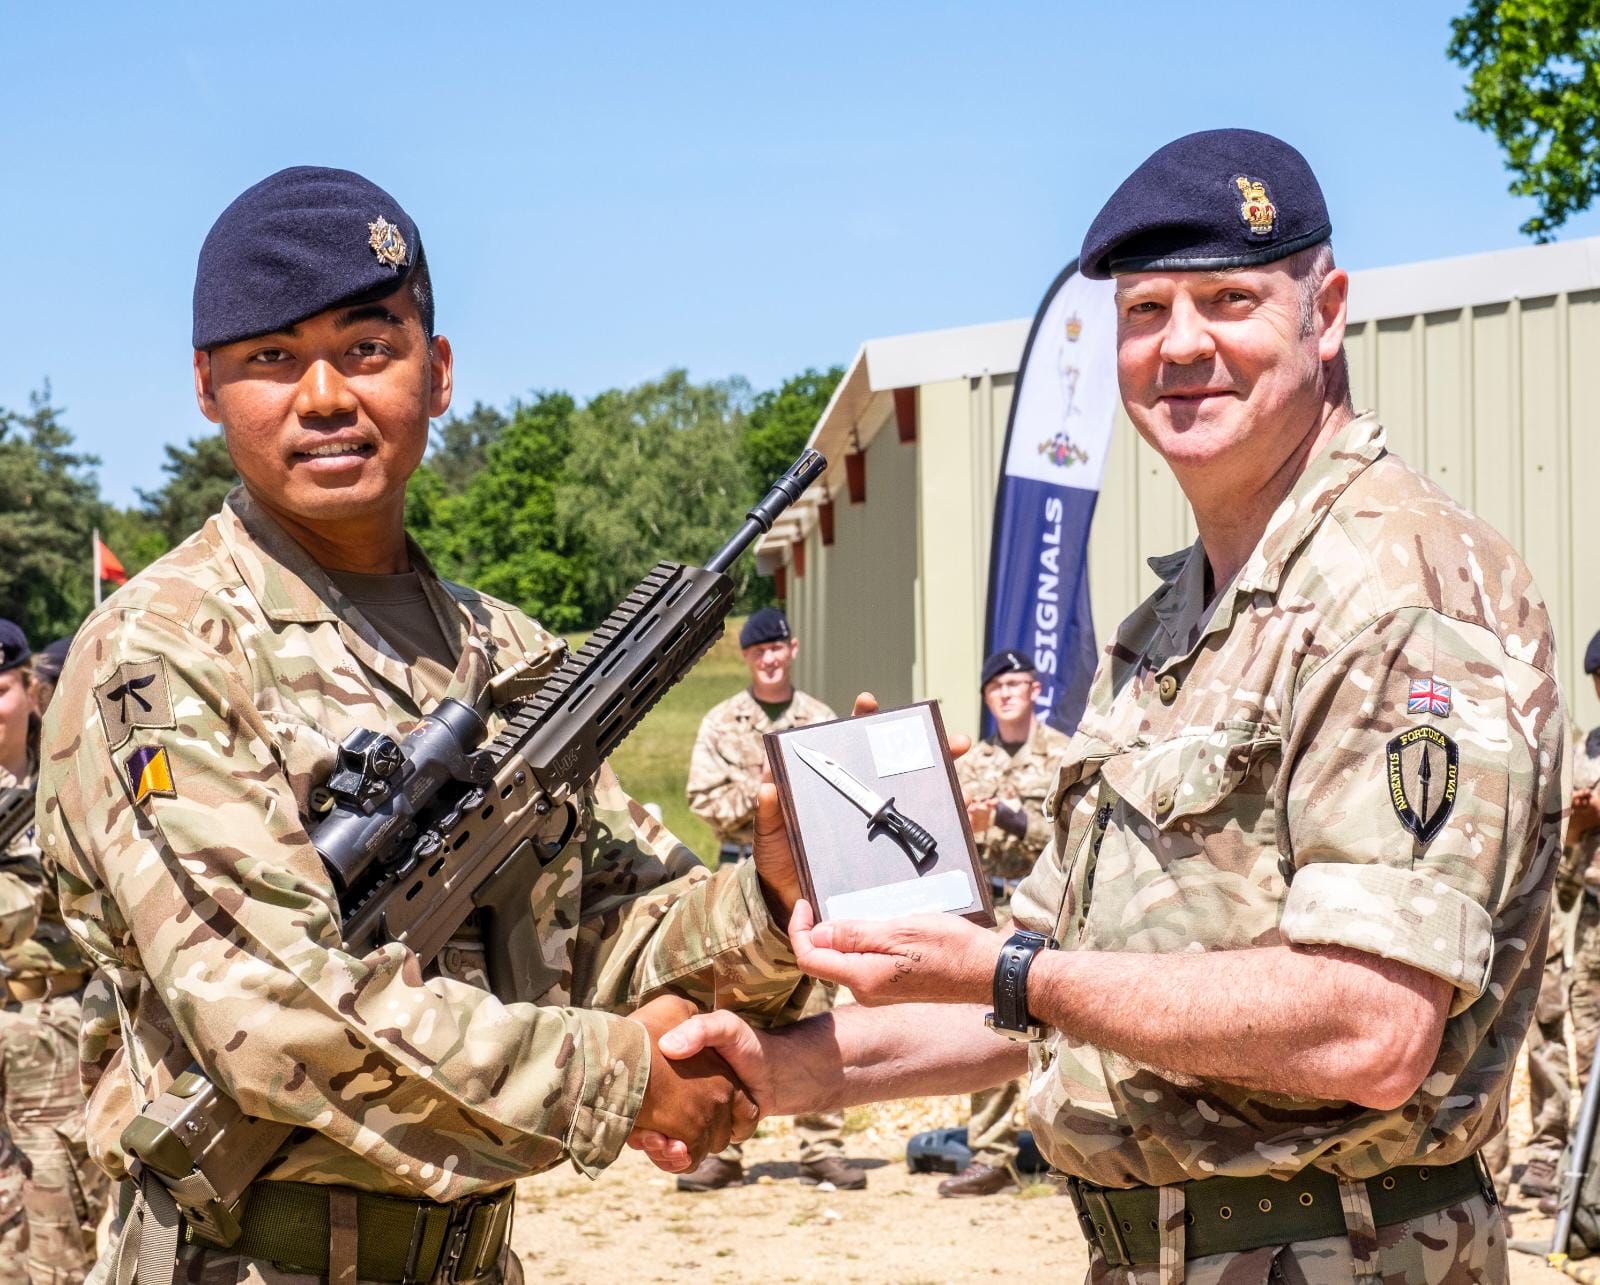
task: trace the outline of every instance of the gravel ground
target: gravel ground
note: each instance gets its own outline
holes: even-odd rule
[[[719,1285],[747,1282],[978,1282],[1026,1275],[1067,1282],[1081,1280],[1088,1258],[1068,1200],[1043,1183],[1014,1194],[974,1200],[948,1201],[935,1194],[940,1175],[909,1174],[904,1162],[904,1140],[915,1130],[960,1121],[966,1106],[959,1100],[925,1099],[852,1111],[847,1118],[847,1153],[869,1171],[865,1192],[823,1191],[797,1182],[795,1143],[786,1121],[769,1122],[746,1147],[746,1185],[700,1196],[676,1192],[674,1182],[631,1151],[593,1183],[566,1171],[521,1183],[514,1241],[530,1282],[696,1282]],[[1512,1254],[1512,1281],[1517,1285],[1567,1280],[1535,1256]],[[1512,1205],[1515,1235],[1547,1244],[1552,1233],[1549,1220]],[[1514,1101],[1513,1138],[1528,1131],[1520,1097]]]

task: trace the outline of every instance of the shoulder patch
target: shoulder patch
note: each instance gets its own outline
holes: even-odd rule
[[[165,747],[152,747],[145,746],[136,748],[128,757],[126,763],[129,784],[134,796],[133,802],[138,803],[151,796],[176,798],[177,794],[174,786],[169,758]]]
[[[159,658],[145,661],[123,662],[113,675],[95,689],[95,696],[110,747],[114,749],[125,741],[135,728],[169,729],[176,726],[163,662]]]
[[[1388,741],[1386,748],[1388,783],[1392,805],[1403,826],[1425,844],[1434,837],[1452,812],[1458,788],[1458,747],[1451,738],[1433,726],[1424,725],[1409,729]]]

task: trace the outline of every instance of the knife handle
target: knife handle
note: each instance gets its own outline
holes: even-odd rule
[[[922,827],[899,812],[894,805],[894,799],[890,798],[872,819],[872,825],[878,825],[911,850],[914,863],[919,865],[934,859],[936,855],[936,842],[933,836]]]

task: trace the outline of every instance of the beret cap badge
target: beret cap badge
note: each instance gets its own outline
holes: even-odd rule
[[[407,246],[400,229],[380,215],[376,220],[368,225],[369,235],[369,245],[381,263],[392,268],[402,267],[406,263]]]
[[[1267,194],[1264,183],[1259,180],[1237,175],[1234,181],[1243,199],[1240,208],[1240,216],[1249,227],[1252,236],[1264,237],[1272,233],[1277,211]]]

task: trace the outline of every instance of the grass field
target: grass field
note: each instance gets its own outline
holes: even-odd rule
[[[640,726],[625,741],[610,761],[626,789],[640,802],[659,804],[666,826],[706,862],[716,865],[717,843],[710,828],[688,810],[685,789],[690,754],[701,719],[712,706],[746,686],[750,678],[738,651],[737,638],[743,618],[730,618],[724,637],[675,688],[668,692]],[[581,645],[583,634],[568,638],[574,648]]]

